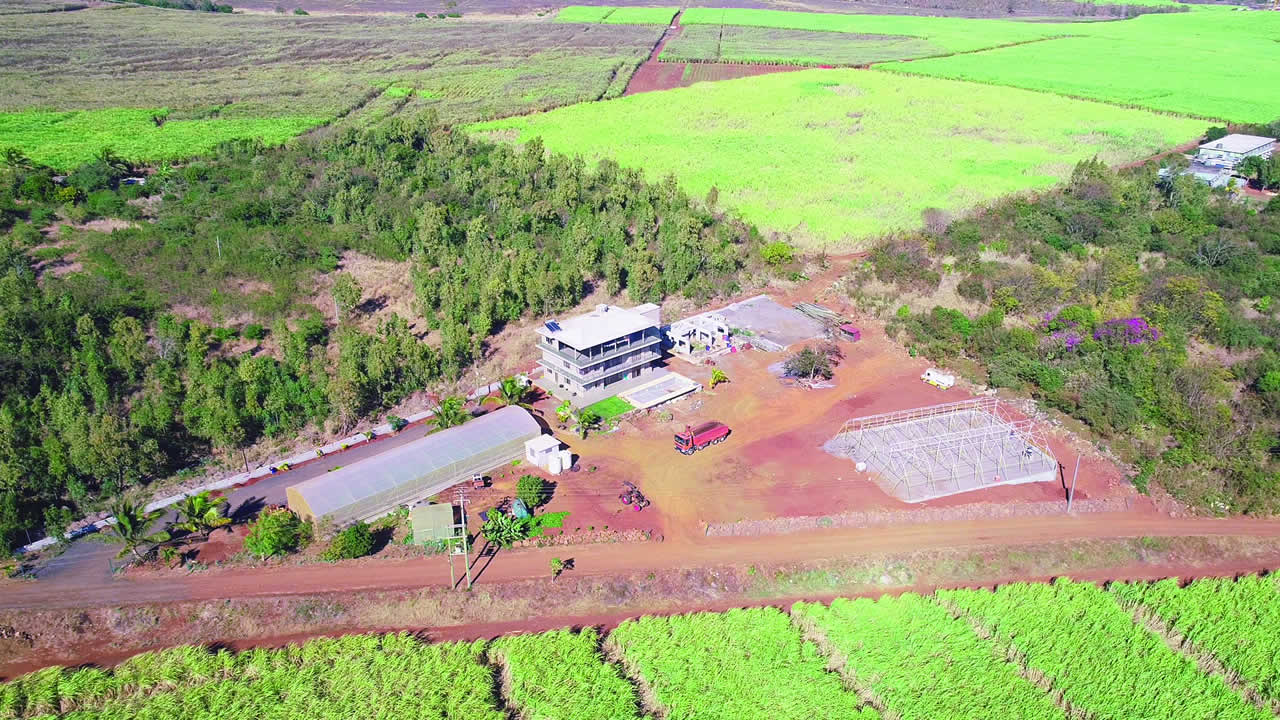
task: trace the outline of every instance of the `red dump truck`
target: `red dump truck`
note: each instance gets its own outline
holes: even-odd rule
[[[730,427],[718,421],[711,421],[694,427],[686,426],[684,433],[676,433],[674,437],[675,449],[682,454],[689,455],[710,445],[722,442],[730,434]]]

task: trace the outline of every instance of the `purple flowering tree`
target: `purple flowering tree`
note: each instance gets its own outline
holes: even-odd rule
[[[1116,345],[1132,346],[1152,343],[1160,339],[1160,333],[1157,328],[1149,324],[1145,318],[1139,317],[1119,318],[1107,321],[1095,329],[1094,339]]]

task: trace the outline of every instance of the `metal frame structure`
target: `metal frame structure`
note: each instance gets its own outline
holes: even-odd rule
[[[1039,428],[1031,421],[1014,417],[995,397],[987,397],[850,419],[826,446],[828,451],[863,463],[881,478],[889,493],[907,502],[915,502],[997,485],[1051,481],[1058,476],[1058,462]]]

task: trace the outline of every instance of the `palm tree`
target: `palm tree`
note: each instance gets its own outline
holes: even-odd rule
[[[175,528],[181,529],[193,534],[202,534],[207,541],[214,530],[230,524],[232,520],[222,514],[223,500],[211,500],[211,492],[206,490],[195,495],[185,497],[176,508],[183,522],[173,524]]]
[[[589,431],[593,430],[599,427],[602,421],[602,417],[594,411],[588,408],[576,409],[572,412],[571,419],[574,431],[578,433],[582,439],[586,438]]]
[[[504,407],[515,406],[522,407],[527,409],[531,407],[527,400],[529,393],[529,387],[512,375],[501,380],[497,396],[485,398],[484,402],[500,402]]]
[[[139,560],[144,557],[138,548],[147,543],[155,545],[168,541],[171,536],[165,531],[150,533],[150,528],[163,514],[162,510],[147,511],[141,506],[122,500],[112,506],[110,510],[115,520],[114,524],[108,524],[99,536],[104,541],[124,545],[117,557],[123,557],[131,552]]]
[[[433,410],[434,419],[438,428],[445,429],[460,425],[470,418],[464,408],[465,400],[460,396],[450,396],[441,399],[439,403]]]

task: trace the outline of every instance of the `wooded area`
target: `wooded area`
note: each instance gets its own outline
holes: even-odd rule
[[[344,131],[324,140],[303,139],[276,151],[246,142],[223,145],[211,158],[178,168],[162,167],[142,186],[120,182],[137,171],[108,153],[57,183],[52,172],[10,152],[0,173],[0,254],[0,540],[8,549],[45,526],[54,531],[118,491],[190,466],[213,451],[236,463],[239,449],[264,437],[286,436],[313,422],[346,427],[441,379],[454,378],[485,351],[485,339],[525,313],[550,314],[570,308],[598,285],[645,303],[676,291],[699,299],[734,290],[761,240],[753,227],[709,212],[679,191],[673,178],[656,184],[606,161],[591,171],[582,160],[546,154],[537,142],[518,150],[473,140],[444,128],[429,114],[411,120],[398,118],[368,132]],[[299,299],[318,273],[332,272],[345,249],[413,264],[418,313],[439,343],[422,342],[405,318],[391,317],[374,332],[331,323]],[[49,247],[40,229],[62,217],[140,217],[142,198],[154,205],[154,220],[113,232],[75,234],[81,273],[37,273],[34,247]],[[211,327],[169,311],[176,304],[252,310],[257,322],[238,327]],[[274,351],[238,354],[229,350],[236,338],[264,335],[267,326]],[[245,295],[232,289],[251,280],[271,290]]]

